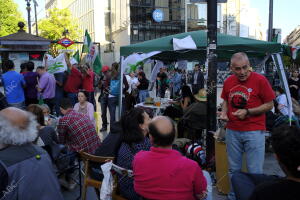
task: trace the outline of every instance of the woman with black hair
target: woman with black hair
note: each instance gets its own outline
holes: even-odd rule
[[[132,162],[134,157],[138,152],[143,150],[146,151],[150,150],[150,146],[151,146],[149,138],[147,137],[148,131],[148,125],[150,121],[150,117],[143,109],[139,108],[135,108],[122,116],[121,122],[123,131],[121,137],[122,142],[118,152],[116,161],[118,166],[128,169],[132,169]],[[140,199],[138,195],[134,190],[133,183],[133,179],[128,177],[120,177],[118,182],[121,195],[126,198],[132,200]]]
[[[149,93],[148,89],[149,85],[149,81],[146,77],[146,76],[144,72],[139,72],[138,75],[138,81],[137,88],[139,91],[139,103],[144,102],[147,97],[149,97]]]
[[[189,86],[185,85],[184,85],[181,90],[181,98],[178,100],[170,103],[174,104],[172,105],[167,107],[164,113],[164,116],[167,116],[173,119],[174,120],[177,118],[181,118],[183,114],[183,113],[188,107],[190,105],[195,102],[195,99]]]
[[[293,69],[292,74],[289,80],[288,81],[290,91],[291,95],[291,97],[298,101],[299,100],[298,93],[300,85],[299,73],[298,70],[294,70]]]
[[[86,91],[79,91],[78,94],[78,104],[77,102],[74,106],[74,110],[80,113],[87,115],[92,122],[95,122],[94,115],[94,105],[88,101],[89,93]]]

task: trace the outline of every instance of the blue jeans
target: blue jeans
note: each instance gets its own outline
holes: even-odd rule
[[[109,97],[108,100],[108,107],[110,115],[110,126],[112,126],[112,125],[116,120],[116,115],[115,117],[116,109],[116,108],[118,104],[118,97]]]
[[[264,131],[236,131],[228,129],[226,131],[226,139],[227,149],[229,168],[229,176],[231,180],[233,173],[241,171],[242,167],[242,163],[243,153],[246,153],[246,163],[247,169],[249,173],[259,174],[263,174],[263,167],[265,152],[265,138]],[[231,190],[228,196],[228,200],[235,200],[236,198],[231,185]]]
[[[77,93],[68,93],[67,95],[70,100],[71,100],[73,106],[74,108],[74,106],[78,101]]]
[[[61,100],[64,96],[63,91],[59,90],[56,90],[55,97],[55,108],[56,116],[59,117],[57,116],[62,116],[61,112],[60,111],[60,104]],[[58,87],[57,85],[56,87]]]
[[[212,182],[211,177],[209,173],[206,171],[204,170],[202,171],[205,178],[206,178],[207,184],[207,196],[205,200],[212,200]]]
[[[142,103],[140,102],[145,102],[145,100],[148,96],[149,98],[149,91],[147,90],[139,90],[139,102]]]
[[[13,107],[21,109],[25,109],[25,102],[21,102],[19,103],[8,103],[9,107]]]
[[[101,106],[101,113],[102,123],[102,127],[107,127],[108,122],[107,121],[107,115],[108,101],[108,97],[107,95],[103,95],[99,97],[99,101]]]

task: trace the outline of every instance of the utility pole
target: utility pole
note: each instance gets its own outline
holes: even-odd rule
[[[27,7],[26,7],[28,14],[28,26],[29,34],[31,34],[31,21],[30,17],[31,19],[30,13],[31,9],[30,4],[30,0],[26,0],[27,4]]]
[[[269,18],[268,33],[268,41],[270,42],[272,41],[273,29],[273,0],[269,0]]]
[[[187,12],[188,8],[187,10],[187,1],[189,0],[184,0],[185,10],[185,32],[188,32],[188,27],[187,16],[188,18]]]
[[[217,121],[216,116],[217,109],[216,111],[217,104],[216,106],[217,98],[217,56],[216,52],[217,42],[217,0],[207,0],[207,26],[208,30],[207,35],[207,53],[208,69],[207,92],[207,132],[206,136],[207,154],[207,162],[211,159],[214,154],[214,138],[212,132],[216,132],[216,125]]]
[[[33,0],[34,4],[35,18],[36,33],[36,36],[38,36],[38,29],[37,16],[37,10],[36,9],[38,5],[36,1],[37,0]]]

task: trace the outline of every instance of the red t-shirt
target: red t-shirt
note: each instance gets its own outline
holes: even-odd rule
[[[83,89],[88,92],[93,92],[94,90],[94,73],[93,71],[89,69],[87,74],[83,77]]]
[[[249,77],[246,81],[239,81],[235,75],[231,75],[230,77],[225,80],[221,98],[228,102],[228,113],[229,121],[227,124],[227,128],[238,131],[246,131],[265,130],[265,114],[258,115],[254,116],[248,116],[243,120],[238,119],[237,117],[232,115],[232,113],[239,109],[254,108],[271,101],[275,98],[275,94],[270,85],[268,81],[264,76],[252,71]]]
[[[133,164],[134,180],[134,187],[135,191],[146,199],[165,200],[194,200],[196,194],[201,194],[207,189],[207,183],[200,167],[196,162],[183,156],[176,150],[151,147],[150,151],[139,151],[134,158]]]
[[[64,87],[64,90],[69,93],[78,93],[82,80],[82,76],[81,72],[75,67],[72,67],[72,68],[69,75],[68,76],[67,80]]]

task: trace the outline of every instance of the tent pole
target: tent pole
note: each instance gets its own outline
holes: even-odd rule
[[[122,114],[122,105],[123,107],[122,103],[123,89],[123,76],[124,70],[122,69],[123,57],[122,55],[120,58],[120,65],[118,71],[119,69],[120,75],[120,88],[119,103],[119,111],[118,116],[120,121]]]
[[[208,72],[207,89],[207,127],[206,131],[207,161],[208,161],[213,157],[215,149],[214,146],[214,138],[212,132],[216,132],[216,122],[217,124],[216,116],[217,106],[216,104],[217,100],[216,95],[217,97],[217,56],[216,52],[217,42],[217,0],[211,0],[207,2],[207,12],[208,26],[207,39],[208,43],[207,50]]]

